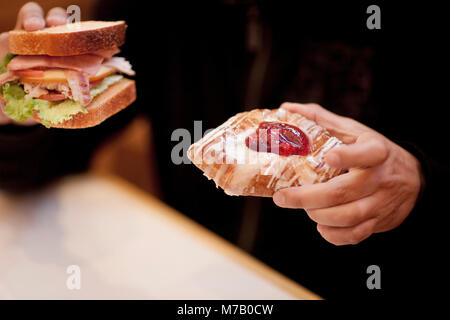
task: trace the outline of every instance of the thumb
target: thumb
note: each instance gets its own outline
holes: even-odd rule
[[[373,167],[378,165],[385,161],[388,156],[388,148],[385,141],[380,137],[377,136],[372,133],[365,133],[358,137],[355,143],[348,145],[342,145],[332,149],[325,154],[325,161],[332,167],[345,169],[356,168],[362,168]]]

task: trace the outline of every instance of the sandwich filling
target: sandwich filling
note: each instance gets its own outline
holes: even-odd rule
[[[18,56],[7,54],[0,68],[0,106],[5,114],[16,121],[23,121],[35,115],[43,121],[44,125],[49,126],[69,120],[78,113],[88,113],[87,107],[95,97],[123,78],[122,74],[132,75],[136,74],[132,69],[130,63],[123,58],[113,56],[119,52],[119,48],[115,47],[110,49],[100,50],[87,54],[74,56],[58,57],[42,55]]]

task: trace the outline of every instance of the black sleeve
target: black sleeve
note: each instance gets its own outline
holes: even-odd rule
[[[13,125],[0,126],[0,190],[5,190],[13,192],[21,192],[31,190],[41,186],[64,174],[83,171],[87,167],[91,155],[97,146],[108,137],[118,132],[127,125],[136,114],[138,109],[134,104],[94,128],[72,130],[64,129],[48,129],[40,125],[29,126],[29,127]]]
[[[421,190],[414,208],[400,228],[403,236],[422,241],[429,241],[434,237],[439,237],[443,235],[439,230],[445,225],[444,220],[448,219],[440,213],[444,207],[444,203],[447,196],[445,193],[447,183],[450,178],[450,166],[442,164],[424,153],[416,144],[408,142],[398,142],[401,146],[415,156],[420,161],[423,177]],[[436,232],[427,232],[427,239],[421,239],[420,230],[433,230]]]

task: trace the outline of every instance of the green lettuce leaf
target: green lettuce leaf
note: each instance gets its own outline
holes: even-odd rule
[[[87,109],[78,102],[69,99],[58,102],[50,102],[45,100],[39,99],[33,99],[35,104],[35,110],[38,110],[38,117],[44,120],[44,124],[49,128],[49,124],[58,124],[65,121],[72,119],[73,116],[79,113],[88,113]]]
[[[124,77],[121,75],[113,74],[115,75],[111,75],[104,78],[100,84],[95,87],[91,89],[90,94],[92,98],[93,98],[104,91],[110,86],[119,81]]]
[[[0,73],[3,73],[7,71],[6,67],[11,60],[16,56],[10,53],[7,53],[4,57],[2,63],[0,65]]]
[[[38,117],[42,119],[45,126],[49,128],[51,124],[57,124],[72,119],[73,116],[79,113],[88,113],[87,109],[80,104],[79,102],[68,99],[56,102],[52,102],[45,100],[33,98],[25,98],[25,93],[22,86],[13,82],[9,82],[0,87],[3,96],[6,101],[5,114],[16,121],[23,121],[32,116],[34,112],[37,112]],[[120,75],[111,75],[104,78],[101,83],[91,90],[90,94],[92,98],[105,91],[108,87],[121,80],[124,77]]]
[[[6,104],[4,112],[11,118],[16,121],[25,121],[28,117],[32,116],[35,104],[34,105],[33,99],[24,99],[25,93],[22,87],[14,83],[7,82],[2,87],[2,94],[7,103]]]
[[[48,124],[57,124],[71,119],[73,115],[81,112],[86,114],[88,111],[80,103],[69,99],[58,102],[52,102],[40,99],[25,98],[25,93],[22,87],[17,84],[9,82],[2,86],[3,96],[6,101],[5,114],[16,121],[23,121],[33,115],[34,111],[38,111],[38,116]]]

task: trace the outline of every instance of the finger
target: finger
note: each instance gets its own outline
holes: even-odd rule
[[[317,229],[323,238],[329,242],[336,245],[340,245],[357,244],[366,239],[372,234],[377,222],[375,218],[367,220],[353,227],[334,227],[326,226],[318,224]]]
[[[28,119],[22,122],[18,122],[14,121],[4,113],[6,102],[2,96],[0,93],[0,125],[13,124],[28,126],[33,125],[38,123],[31,118],[28,118]]]
[[[15,121],[13,122],[15,125],[24,126],[31,126],[39,124],[38,122],[31,118],[28,118],[27,120],[20,122]]]
[[[380,164],[386,160],[388,156],[388,148],[383,138],[371,133],[363,133],[354,144],[348,145],[341,145],[332,149],[325,154],[325,162],[331,166],[337,168],[343,168],[347,169],[352,168],[364,168],[373,167]]]
[[[9,117],[4,114],[4,110],[6,102],[3,98],[1,94],[0,95],[0,125],[3,125],[8,124],[12,121]]]
[[[335,227],[350,227],[355,226],[365,221],[375,217],[377,213],[377,208],[381,200],[382,194],[378,193],[378,194],[363,198],[359,200],[333,207],[318,209],[310,209],[306,210],[308,215],[312,220],[321,225]]]
[[[46,20],[47,26],[53,26],[66,24],[67,19],[67,15],[66,10],[60,7],[56,7],[51,9],[48,13],[46,17]]]
[[[28,119],[24,121],[20,122],[13,121],[13,120],[3,113],[4,112],[0,110],[0,125],[13,124],[21,126],[30,126],[38,124],[38,122],[37,122],[31,118]]]
[[[9,52],[9,42],[8,37],[9,39],[9,33],[7,32],[3,32],[5,33],[0,33],[0,63],[2,63],[5,55]]]
[[[6,115],[5,116],[1,110],[0,112],[0,125],[4,125],[9,123],[11,122],[10,117],[9,119]]]
[[[33,2],[29,2],[23,6],[20,10],[18,14],[17,21],[15,29],[24,29],[27,31],[33,31],[41,29],[45,27],[44,14],[42,9],[37,3]]]
[[[366,127],[358,122],[348,118],[340,116],[329,111],[317,104],[312,103],[304,104],[286,102],[281,105],[282,108],[295,113],[298,113],[311,120],[330,131],[330,133],[340,139],[345,143],[353,143],[360,134],[365,131],[370,130],[370,128]]]
[[[274,194],[273,199],[276,205],[285,208],[293,208],[314,209],[332,207],[360,199],[368,196],[374,193],[377,187],[375,177],[372,173],[372,170],[355,170],[336,177],[327,182],[297,187],[286,188],[280,190]]]

